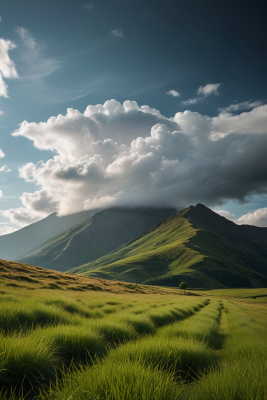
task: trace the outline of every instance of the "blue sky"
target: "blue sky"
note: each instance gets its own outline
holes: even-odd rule
[[[98,206],[121,205],[171,205],[180,208],[201,202],[236,222],[267,226],[267,184],[265,152],[267,141],[267,67],[266,2],[260,1],[239,3],[226,0],[223,4],[212,1],[113,1],[72,1],[7,0],[0,2],[0,113],[0,195],[0,234],[4,234],[44,217],[54,211],[64,214]]]

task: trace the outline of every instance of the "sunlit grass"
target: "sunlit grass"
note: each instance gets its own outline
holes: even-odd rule
[[[75,373],[70,374],[64,374],[62,378],[57,380],[56,384],[51,386],[49,393],[44,393],[39,400],[64,400],[68,399],[83,400],[87,399],[124,400],[177,400],[181,399],[182,388],[175,381],[172,375],[153,368],[149,366],[144,368],[140,363],[132,362],[117,362],[109,359],[102,363],[98,364],[91,368],[83,368]]]

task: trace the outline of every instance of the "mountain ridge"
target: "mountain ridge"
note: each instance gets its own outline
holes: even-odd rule
[[[237,225],[209,209],[201,204],[197,204],[180,211],[150,229],[141,236],[96,261],[83,265],[69,272],[111,279],[127,280],[131,282],[147,284],[157,284],[167,286],[177,286],[181,280],[186,280],[191,287],[261,287],[267,284],[267,228],[262,228]]]
[[[168,208],[144,208],[138,207],[134,208],[124,207],[112,207],[97,212],[89,218],[81,223],[63,231],[53,236],[43,243],[43,246],[32,253],[18,260],[23,263],[31,264],[59,271],[66,271],[83,263],[92,261],[106,254],[143,233],[149,228],[173,213],[176,209]]]
[[[99,209],[93,209],[58,217],[56,212],[53,213],[39,221],[29,225],[9,234],[0,236],[0,258],[15,261],[22,258],[36,250],[44,242],[52,236],[57,234],[61,231],[76,225],[87,219],[95,213],[101,210]]]

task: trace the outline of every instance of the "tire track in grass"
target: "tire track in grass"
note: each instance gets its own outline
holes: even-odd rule
[[[90,390],[91,398],[100,398],[104,400],[127,399],[160,399],[176,400],[180,399],[184,390],[183,385],[179,384],[177,379],[185,377],[184,372],[188,373],[188,364],[191,371],[197,372],[200,365],[203,369],[213,358],[213,350],[199,340],[170,337],[156,334],[145,335],[138,340],[129,342],[112,349],[106,357],[98,362],[93,367],[83,366],[74,373],[70,371],[63,376],[61,382],[58,380],[48,393],[43,393],[42,400],[62,399],[69,398],[75,391],[75,398],[80,399],[84,398],[81,393]],[[146,376],[148,381],[155,382],[155,376],[160,386],[154,384],[150,387],[149,392],[144,393],[145,387],[141,388],[144,383],[141,376]],[[209,307],[204,305],[200,312],[195,311],[194,315],[187,318],[180,322],[181,324],[195,319]],[[134,373],[135,384],[132,386],[131,371],[139,371],[141,375]],[[168,394],[162,382],[168,382],[169,388]],[[134,391],[132,397],[124,394],[129,392],[129,388]],[[102,387],[110,387],[107,391],[103,392]],[[158,328],[157,332],[161,331],[165,328]],[[174,324],[169,324],[170,328]],[[97,382],[95,386],[92,382]]]
[[[118,315],[118,321],[115,320],[112,325],[112,319],[106,319],[90,320],[90,323],[74,325],[63,325],[51,326],[34,329],[26,335],[17,335],[15,341],[10,337],[5,337],[6,346],[9,350],[10,357],[4,357],[4,373],[2,377],[7,383],[10,377],[14,384],[20,385],[23,382],[35,382],[38,389],[38,380],[42,384],[47,376],[47,383],[52,380],[55,373],[57,370],[57,375],[62,377],[65,374],[61,370],[66,363],[74,368],[78,365],[74,360],[79,362],[92,364],[95,357],[103,358],[109,350],[111,343],[115,346],[141,337],[140,333],[144,336],[148,333],[144,327],[143,321],[138,321],[137,315],[133,315],[133,324],[130,317],[127,322],[123,322],[123,315]],[[174,307],[165,310],[165,320],[164,317],[164,312],[160,310],[158,318],[160,325],[172,322],[178,319],[182,320],[189,317],[206,305],[205,302],[198,304],[189,304],[189,307]],[[33,353],[33,358],[32,367],[27,368],[27,377],[26,379],[21,376],[16,381],[12,370],[18,368],[23,376],[26,364],[23,361],[28,353],[29,348]],[[38,351],[43,352],[46,356],[46,364],[42,361],[37,363],[39,355]],[[14,360],[21,360],[23,367],[21,371],[20,365]],[[121,318],[122,322],[117,327],[116,324]],[[156,311],[151,314],[156,319]],[[19,341],[21,340],[22,347],[20,348]],[[30,390],[28,383],[26,390]],[[154,321],[149,320],[151,325]]]
[[[227,322],[222,321],[222,330],[223,334],[227,335],[221,350],[221,358],[220,362],[216,367],[212,368],[209,374],[201,379],[189,389],[186,399],[195,400],[267,400],[267,378],[266,374],[267,366],[267,349],[266,340],[267,330],[265,324],[267,313],[263,316],[262,320],[255,321],[243,310],[238,306],[229,302],[225,302]]]
[[[71,388],[76,379],[81,370],[84,377],[87,373],[89,378],[96,370],[101,371],[101,367],[107,371],[108,365],[112,365],[112,369],[117,368],[122,365],[125,365],[126,370],[137,364],[148,373],[159,375],[159,381],[161,380],[160,376],[164,375],[166,379],[171,382],[173,381],[173,377],[171,373],[165,375],[162,369],[153,368],[153,365],[141,365],[140,361],[134,362],[129,360],[125,360],[118,362],[112,359],[111,353],[119,351],[127,346],[127,343],[115,343],[116,347],[109,352],[107,356],[94,362],[94,366],[77,365],[79,364],[74,365],[74,370],[76,367],[76,371],[74,374],[72,370],[65,370],[61,376],[63,382],[69,382],[69,389]],[[187,319],[196,314],[200,310],[206,307],[209,302],[206,300],[200,303],[190,304],[186,307],[174,307],[171,312],[167,309],[165,313],[165,322],[170,324],[174,321]],[[137,343],[143,340],[144,338],[149,337],[153,338],[155,334],[144,334],[137,337],[137,341],[130,341],[133,343]],[[159,312],[158,320],[160,325],[164,325],[164,320],[162,311]],[[60,390],[65,391],[65,388],[60,384],[60,380],[57,380],[57,391]],[[48,398],[58,398],[54,391],[55,387],[53,387],[53,396]],[[132,317],[136,326],[136,315]],[[101,320],[93,322],[101,325]],[[152,317],[156,317],[156,312],[153,312]],[[103,381],[103,385],[105,386],[105,382]],[[85,387],[88,383],[84,383]],[[49,396],[46,393],[45,396]],[[117,398],[123,398],[122,396]],[[128,322],[131,323],[130,319]]]

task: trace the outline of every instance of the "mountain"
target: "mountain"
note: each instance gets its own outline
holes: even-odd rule
[[[0,258],[11,260],[18,260],[28,255],[40,247],[44,241],[63,230],[68,229],[86,220],[101,209],[94,209],[59,217],[56,213],[53,213],[47,217],[39,221],[7,235],[0,236]]]
[[[90,262],[108,253],[139,236],[156,224],[160,222],[174,213],[176,209],[168,208],[123,208],[122,207],[105,209],[95,214],[81,223],[64,230],[48,239],[38,249],[19,260],[21,262],[59,271],[66,271],[82,264]]]
[[[68,272],[73,273],[137,283],[170,286],[178,286],[181,281],[185,280],[190,287],[201,288],[256,287],[267,287],[267,228],[243,225],[237,225],[200,204],[197,204],[178,212],[155,226],[139,237],[103,257],[74,269]]]

